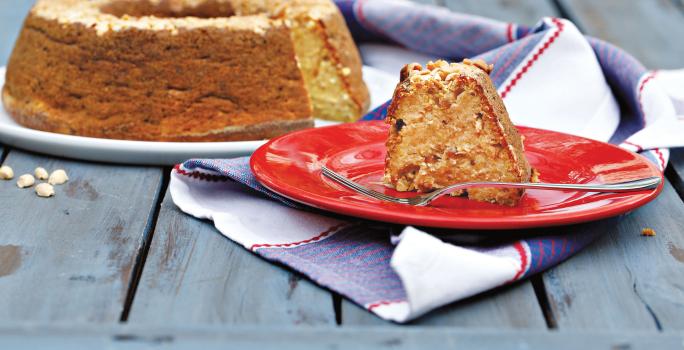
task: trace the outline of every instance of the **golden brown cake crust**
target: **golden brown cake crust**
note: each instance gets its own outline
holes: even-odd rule
[[[456,183],[470,181],[496,181],[525,182],[530,180],[531,170],[524,155],[522,141],[488,75],[491,67],[483,62],[466,61],[460,64],[438,61],[429,63],[426,69],[417,64],[406,65],[401,72],[401,81],[396,88],[392,102],[388,108],[387,121],[391,126],[387,144],[387,155],[384,182],[389,186],[401,191],[415,190],[429,191]],[[508,205],[515,205],[523,194],[522,190],[511,189],[477,188],[464,192],[469,198]]]
[[[287,1],[265,0],[155,0],[151,1],[109,0],[40,0],[27,18],[9,62],[2,97],[6,108],[20,124],[36,129],[67,134],[118,139],[177,141],[251,140],[269,138],[293,130],[313,126],[311,100],[297,60],[289,22],[272,16],[279,6],[306,6],[306,2],[331,4],[327,0]],[[351,95],[363,95],[363,90],[351,82],[348,89]],[[357,77],[349,77],[361,81],[359,60]]]

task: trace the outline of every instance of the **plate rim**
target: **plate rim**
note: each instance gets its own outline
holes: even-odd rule
[[[286,138],[298,137],[300,133],[319,132],[327,128],[350,127],[360,123],[385,123],[381,121],[363,121],[355,123],[298,131],[272,139],[257,149],[250,158],[250,169],[260,184],[272,191],[295,202],[322,210],[353,217],[396,224],[452,229],[483,230],[509,230],[548,227],[576,224],[610,218],[630,211],[640,207],[656,198],[662,191],[665,182],[663,173],[653,164],[643,156],[629,151],[612,144],[579,136],[556,131],[524,126],[518,126],[519,128],[559,134],[608,146],[620,151],[635,155],[648,166],[651,171],[661,177],[661,184],[655,189],[641,195],[621,200],[618,204],[611,204],[598,208],[569,212],[540,214],[536,216],[528,216],[502,217],[495,220],[488,218],[467,218],[459,220],[434,218],[419,222],[398,215],[386,214],[391,211],[375,211],[317,194],[298,191],[287,184],[285,190],[272,178],[259,170],[260,161],[266,162],[265,155],[273,143]]]

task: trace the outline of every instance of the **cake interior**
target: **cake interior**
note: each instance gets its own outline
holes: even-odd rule
[[[358,115],[357,107],[352,100],[340,76],[340,71],[343,75],[348,69],[336,67],[335,60],[331,57],[332,51],[326,49],[325,30],[318,21],[310,20],[300,21],[292,29],[293,41],[306,86],[310,93],[314,116],[322,119],[344,121],[354,121],[349,117]]]
[[[473,181],[504,181],[519,182],[514,163],[499,129],[494,115],[485,111],[491,109],[481,89],[474,80],[462,77],[446,84],[427,80],[421,83],[429,86],[411,90],[400,97],[400,102],[390,116],[391,131],[388,141],[388,160],[385,176],[385,183],[400,191],[409,191],[416,190],[425,192],[462,182]],[[484,188],[474,188],[460,193],[476,200],[514,205],[521,194],[519,189]]]

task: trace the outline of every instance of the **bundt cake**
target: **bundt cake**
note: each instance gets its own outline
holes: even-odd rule
[[[428,63],[425,70],[420,64],[408,64],[403,69],[385,120],[391,125],[388,138],[384,180],[385,184],[399,191],[417,190],[425,192],[462,182],[475,181],[491,181],[524,182],[530,181],[531,169],[524,155],[521,138],[508,116],[506,109],[489,76],[492,67],[483,61],[465,60],[461,63],[448,63],[441,60]],[[476,200],[512,206],[517,204],[524,191],[520,189],[494,188],[472,188],[457,194]]]
[[[171,141],[211,141],[252,140],[268,138],[293,130],[312,126],[314,117],[344,121],[354,120],[364,113],[369,103],[368,91],[362,80],[360,57],[342,16],[336,6],[328,0],[39,0],[28,15],[8,64],[5,84],[2,94],[4,105],[17,122],[30,128],[61,133],[104,138]]]

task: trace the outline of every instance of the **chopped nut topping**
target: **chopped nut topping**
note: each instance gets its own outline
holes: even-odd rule
[[[427,67],[428,70],[433,70],[437,68],[445,68],[449,66],[449,63],[443,60],[439,60],[432,62],[428,62]]]
[[[456,73],[450,73],[443,79],[447,82],[454,80],[458,77],[458,74]]]
[[[420,64],[416,63],[411,63],[406,65],[401,69],[400,74],[400,81],[402,81],[409,77],[413,71],[422,71],[422,67]]]
[[[487,64],[484,60],[480,59],[472,60],[468,59],[464,59],[462,63],[468,65],[474,66],[479,68],[489,75],[493,69],[493,65],[491,64]]]

